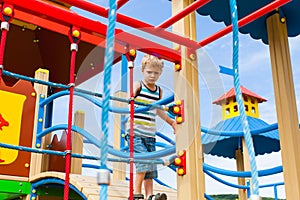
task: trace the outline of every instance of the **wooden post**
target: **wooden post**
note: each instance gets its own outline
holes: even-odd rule
[[[47,160],[48,156],[42,154],[32,153],[30,166],[30,170],[29,177],[31,177],[46,170],[47,170],[48,162]],[[45,96],[46,98],[48,90],[48,86],[35,83],[34,84],[34,88],[36,91],[37,96],[34,123],[34,130],[33,134],[32,147],[35,148],[36,138],[37,121],[38,116],[39,102],[40,96],[41,94]],[[49,79],[49,71],[44,69],[38,69],[35,73],[35,78],[41,80],[48,81]],[[42,147],[40,148],[45,148],[47,144],[50,144],[51,136],[51,134],[48,134],[47,136],[43,138],[42,143]]]
[[[299,199],[300,195],[300,140],[298,123],[298,117],[296,104],[294,87],[288,40],[286,24],[284,18],[281,19],[279,14],[277,13],[267,18],[267,25],[269,45],[272,68],[273,81],[275,97],[278,126],[280,137],[281,152],[285,186],[286,195],[286,199]]]
[[[83,136],[76,132],[72,132],[72,153],[78,154],[82,154],[83,152]],[[82,159],[78,158],[72,158],[71,163],[71,173],[76,174],[81,174],[82,172]],[[74,115],[74,125],[80,127],[80,128],[84,128],[84,124],[85,114],[83,111],[76,111]]]
[[[182,69],[180,72],[176,72],[174,76],[174,84],[175,96],[177,100],[184,100],[185,110],[184,117],[185,115],[185,121],[178,126],[176,137],[176,147],[177,151],[184,150],[187,152],[186,156],[186,175],[177,177],[177,191],[178,192],[177,199],[180,200],[184,199],[189,200],[204,200],[205,184],[203,169],[203,157],[200,127],[200,104],[199,99],[198,76],[198,67],[195,52],[188,53],[188,51],[185,47],[181,46],[182,65]],[[173,25],[173,31],[186,36],[194,40],[196,39],[195,14],[191,14]],[[183,1],[172,1],[172,8],[173,14],[175,14],[183,9],[191,3],[195,1],[191,0],[185,0]],[[194,59],[190,59],[191,53],[194,53]]]
[[[120,150],[121,138],[121,115],[117,113],[118,114],[114,114],[114,149]],[[113,165],[113,174],[112,179],[115,180],[126,180],[126,163],[116,162],[114,162]],[[116,98],[117,97],[123,98],[127,98],[127,96],[126,92],[120,91],[119,91],[115,93]],[[115,101],[114,104],[114,106],[119,107],[124,107],[128,106],[128,104],[117,101]]]
[[[236,155],[236,159],[237,171],[245,171],[244,167],[244,163],[243,154],[241,150],[239,149],[237,149],[235,155]],[[238,194],[239,200],[247,200],[247,191],[243,189],[238,189]],[[238,178],[238,184],[241,185],[245,185],[245,178]]]

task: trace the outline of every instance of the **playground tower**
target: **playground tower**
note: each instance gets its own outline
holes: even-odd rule
[[[222,131],[229,131],[234,132],[243,131],[242,127],[242,123],[236,100],[236,94],[234,89],[234,87],[211,103],[222,106],[222,120],[211,129],[220,131],[220,135],[203,134],[202,138],[204,153],[230,158],[236,158],[237,171],[250,171],[250,163],[244,137],[237,134],[230,136],[222,135]],[[259,118],[259,103],[266,102],[267,100],[244,87],[241,85],[241,90],[248,122],[250,130],[256,130],[268,126],[268,124]],[[275,152],[280,150],[279,135],[277,129],[260,134],[252,135],[254,145],[255,155],[261,155],[268,153]],[[239,200],[247,200],[247,191],[239,188]],[[252,180],[243,178],[238,178],[238,185],[246,185]]]
[[[227,92],[223,95],[214,101],[213,100],[213,104],[221,105],[222,107],[222,118],[223,120],[239,116],[238,106],[236,100],[234,88],[232,88]],[[267,100],[252,92],[246,88],[242,86],[241,85],[241,90],[243,95],[243,99],[247,116],[250,116],[255,118],[259,118],[259,111],[258,104],[264,102],[268,101]]]

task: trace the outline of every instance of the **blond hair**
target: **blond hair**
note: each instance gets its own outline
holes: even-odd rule
[[[158,57],[152,55],[146,54],[145,54],[142,60],[142,70],[148,65],[158,67],[162,70],[164,66],[163,60],[158,58]]]

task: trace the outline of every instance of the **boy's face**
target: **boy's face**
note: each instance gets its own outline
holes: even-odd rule
[[[147,84],[155,84],[155,83],[158,79],[161,74],[162,70],[158,67],[157,66],[153,66],[147,65],[143,70],[142,68],[142,72],[144,76],[144,80],[146,83]]]

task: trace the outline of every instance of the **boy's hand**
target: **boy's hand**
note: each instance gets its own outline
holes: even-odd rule
[[[174,134],[176,134],[176,130],[177,128],[175,120],[174,122],[173,120],[171,124],[170,124],[172,127],[174,131]]]

